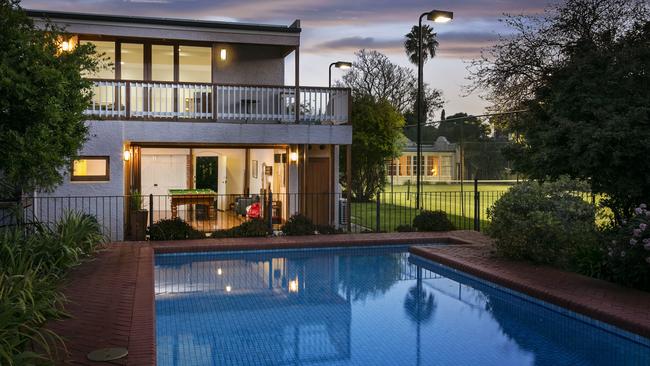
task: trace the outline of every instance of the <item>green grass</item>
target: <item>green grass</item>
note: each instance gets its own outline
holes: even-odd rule
[[[421,197],[423,210],[443,210],[458,229],[474,229],[474,189],[473,184],[466,184],[461,194],[460,184],[428,184],[423,186],[423,191]],[[394,231],[398,225],[411,225],[413,219],[419,211],[415,208],[416,195],[414,186],[394,185],[392,191],[389,183],[380,197],[381,203],[379,211],[381,231]],[[479,218],[482,231],[489,224],[487,213],[488,208],[506,192],[513,184],[509,183],[491,184],[479,184]],[[376,230],[376,220],[377,208],[376,201],[366,203],[356,202],[351,203],[351,222],[357,226],[357,230]],[[591,200],[587,194],[584,199]],[[602,198],[597,197],[597,202]]]

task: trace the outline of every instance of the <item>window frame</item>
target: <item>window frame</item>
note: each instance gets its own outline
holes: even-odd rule
[[[78,156],[72,160],[70,167],[70,180],[73,182],[106,182],[110,181],[110,156],[84,155]],[[74,160],[104,160],[106,165],[106,171],[105,175],[91,175],[79,176],[74,174]]]

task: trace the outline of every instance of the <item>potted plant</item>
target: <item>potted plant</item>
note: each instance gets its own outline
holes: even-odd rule
[[[146,232],[148,216],[148,211],[142,208],[143,204],[142,196],[138,190],[134,190],[131,194],[130,199],[130,219],[131,239],[140,241],[145,240],[146,236]]]

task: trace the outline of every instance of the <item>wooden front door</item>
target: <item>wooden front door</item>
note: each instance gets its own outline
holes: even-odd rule
[[[329,158],[309,158],[307,166],[306,177],[306,193],[304,197],[305,201],[305,205],[306,215],[312,219],[315,224],[326,225],[330,224],[329,217],[331,197],[330,188],[330,163]]]

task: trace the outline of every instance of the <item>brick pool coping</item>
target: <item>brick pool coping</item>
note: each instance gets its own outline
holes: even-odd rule
[[[540,266],[525,262],[520,262],[494,257],[491,252],[491,247],[484,245],[463,245],[461,246],[433,247],[411,246],[409,251],[416,255],[525,294],[540,300],[556,305],[650,339],[650,293],[627,288],[605,281],[596,279],[546,266]]]
[[[59,364],[94,365],[156,365],[155,336],[154,269],[154,253],[280,249],[411,244],[411,252],[513,289],[611,324],[646,337],[650,337],[650,294],[622,288],[612,284],[549,268],[500,260],[489,255],[490,240],[482,234],[472,231],[456,231],[443,233],[346,234],[327,236],[220,239],[208,239],[187,241],[114,243],[71,272],[66,281],[64,293],[70,302],[65,307],[71,318],[49,323],[48,328],[65,338],[67,346],[67,357],[59,357]],[[126,347],[130,352],[126,358],[108,363],[94,363],[86,360],[86,354],[95,349],[106,347]],[[420,245],[432,243],[465,244],[445,247],[424,247]]]

